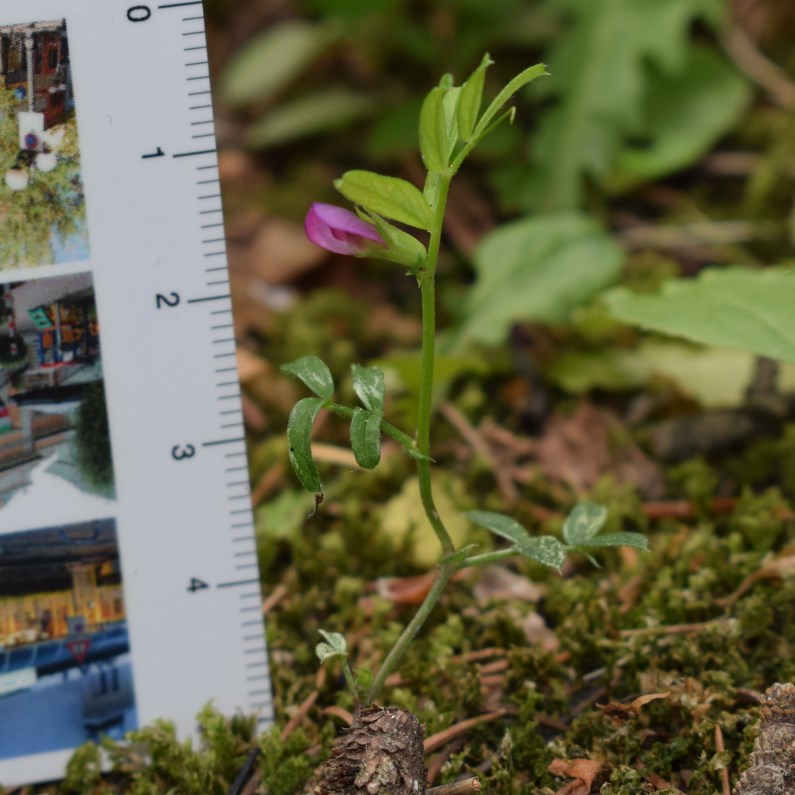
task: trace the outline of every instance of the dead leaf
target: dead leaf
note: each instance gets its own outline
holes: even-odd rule
[[[619,482],[634,484],[645,498],[658,498],[664,493],[664,479],[661,469],[645,455],[629,437],[629,433],[615,416],[583,400],[574,413],[569,415],[559,411],[553,414],[537,444],[536,453],[539,462],[549,477],[566,482],[580,495],[589,491],[604,474],[612,473]]]
[[[486,606],[491,600],[503,602],[514,599],[529,603],[538,603],[546,591],[542,586],[532,582],[527,576],[520,575],[503,566],[495,565],[489,565],[479,570],[479,577],[473,589],[473,593],[478,603],[482,606]]]
[[[603,766],[601,762],[582,758],[569,761],[555,758],[548,767],[549,772],[558,777],[568,777],[574,779],[556,792],[556,795],[588,795],[596,778]]]
[[[603,705],[596,705],[598,709],[602,710],[607,716],[620,721],[632,717],[637,717],[640,713],[641,708],[652,701],[668,697],[671,694],[667,691],[664,692],[641,695],[628,704],[624,704],[619,702],[613,702]]]
[[[427,595],[435,578],[434,571],[422,575],[411,577],[384,577],[376,579],[376,591],[382,597],[396,604],[411,605],[420,605]]]

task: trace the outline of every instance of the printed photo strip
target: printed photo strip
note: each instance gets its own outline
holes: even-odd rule
[[[71,749],[102,735],[119,738],[137,726],[136,710],[121,568],[114,520],[101,520],[0,535],[0,760]]]
[[[0,284],[0,529],[18,529],[58,521],[92,518],[112,513],[116,501],[105,395],[98,315],[91,273],[83,273]]]
[[[62,19],[26,22],[0,26],[0,230],[0,271],[84,260],[89,256],[88,238],[75,107],[66,23]]]

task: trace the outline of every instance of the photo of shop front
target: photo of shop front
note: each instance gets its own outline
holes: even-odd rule
[[[76,275],[0,285],[0,516],[23,493],[30,492],[31,499],[75,492],[73,498],[83,495],[109,500],[114,496],[104,399],[99,328],[91,274]]]
[[[137,725],[119,555],[114,520],[109,519],[10,534],[0,534],[0,759],[73,747],[104,733],[118,738]]]

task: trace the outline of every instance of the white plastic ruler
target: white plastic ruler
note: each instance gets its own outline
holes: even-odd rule
[[[268,722],[272,706],[231,309],[202,5],[198,0],[171,2],[124,0],[2,0],[0,7],[0,785],[59,777],[74,745],[105,732],[113,736],[161,717],[176,722],[182,737],[194,730],[196,713],[210,700],[224,713],[251,712]],[[112,455],[99,477],[88,459],[101,447],[102,401],[106,404]]]

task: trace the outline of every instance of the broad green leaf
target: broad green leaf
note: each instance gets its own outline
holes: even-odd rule
[[[457,352],[473,343],[496,344],[503,340],[511,324],[520,320],[534,320],[553,323],[566,322],[571,310],[587,302],[615,281],[620,271],[623,259],[623,251],[593,220],[578,214],[523,219],[504,225],[484,238],[475,253],[473,265],[478,279],[463,300],[460,313],[461,325],[452,331],[442,344],[445,353]]]
[[[622,546],[631,547],[643,550],[649,550],[648,539],[641,534],[632,532],[614,532],[590,538],[584,541],[577,543],[572,542],[570,545],[582,549],[590,549],[600,547],[617,547]]]
[[[408,225],[428,230],[433,222],[433,215],[430,207],[420,191],[412,184],[402,179],[380,175],[373,172],[361,170],[353,170],[345,173],[341,179],[335,181],[335,187],[350,201],[363,207],[367,210]]]
[[[353,376],[353,388],[365,408],[373,412],[382,412],[383,408],[385,387],[383,371],[377,367],[364,367],[354,363],[351,368]]]
[[[321,629],[319,632],[326,641],[316,644],[316,654],[322,664],[329,659],[340,657],[344,658],[347,657],[347,644],[345,638],[342,634],[327,632]]]
[[[326,400],[331,399],[334,392],[334,385],[331,373],[326,364],[319,358],[315,356],[303,356],[289,363],[283,364],[280,369],[285,372],[298,378],[316,395]]]
[[[752,92],[748,83],[724,58],[706,46],[696,45],[690,49],[687,64],[682,73],[670,74],[655,72],[643,97],[643,120],[634,133],[634,138],[644,141],[640,146],[629,142],[622,148],[614,167],[606,176],[606,184],[612,190],[624,190],[641,182],[660,178],[699,160],[712,148],[716,141],[733,128],[750,101]],[[687,119],[687,124],[682,124],[682,119]]]
[[[271,108],[262,119],[251,126],[246,135],[246,144],[253,149],[262,149],[295,141],[308,136],[344,127],[372,113],[377,107],[377,102],[371,97],[344,89],[330,89],[296,99]]]
[[[516,546],[526,543],[532,539],[527,530],[513,518],[501,513],[486,511],[469,511],[464,515],[472,522],[511,542]]]
[[[482,116],[475,126],[474,137],[480,137],[488,127],[491,121],[518,90],[538,78],[549,74],[544,64],[538,64],[524,70],[510,81],[498,94],[485,110]]]
[[[374,250],[369,256],[375,258],[399,263],[408,266],[413,272],[424,264],[427,258],[427,252],[424,245],[412,235],[393,225],[377,214],[360,211],[360,215],[375,225],[380,236],[387,244],[388,248],[384,251]]]
[[[743,350],[795,364],[795,276],[784,270],[772,269],[757,271],[740,267],[706,269],[696,279],[678,279],[667,282],[658,294],[635,294],[622,287],[605,295],[606,305],[616,319],[659,332],[707,344]]]
[[[269,100],[305,70],[313,62],[320,52],[338,37],[340,31],[334,26],[324,26],[300,20],[288,20],[271,27],[253,38],[231,59],[221,78],[220,91],[225,101],[233,105],[238,105]]]
[[[381,454],[381,412],[372,412],[356,406],[351,420],[350,429],[351,446],[357,463],[363,468],[372,469],[379,463]]]
[[[558,539],[552,536],[538,536],[529,538],[516,546],[517,553],[524,557],[532,559],[542,564],[559,570],[565,561],[566,555],[566,548]]]
[[[420,150],[423,162],[428,171],[443,171],[447,165],[447,156],[449,149],[444,109],[444,100],[447,89],[436,87],[429,92],[424,101],[420,112],[419,123],[419,134]]]
[[[487,53],[483,58],[480,65],[476,68],[461,88],[457,106],[458,133],[462,141],[469,141],[475,128],[480,110],[486,71],[493,62]]]
[[[538,86],[538,94],[555,102],[543,115],[532,141],[532,160],[517,181],[515,165],[505,179],[514,183],[514,199],[529,209],[551,212],[573,209],[581,205],[584,181],[589,178],[600,181],[613,169],[623,146],[630,141],[641,124],[654,69],[665,73],[682,85],[689,79],[686,70],[693,23],[700,18],[716,25],[728,6],[722,0],[547,0],[546,9],[559,13],[566,27],[554,38],[547,59],[552,77]],[[689,119],[685,108],[673,111],[671,121]]]
[[[605,507],[588,501],[584,501],[576,505],[570,512],[563,525],[563,536],[566,542],[571,545],[581,545],[587,542],[595,536],[603,526],[607,518],[608,511]]]
[[[318,471],[311,454],[311,433],[314,422],[324,402],[321,398],[304,398],[294,405],[288,420],[287,435],[290,462],[299,480],[308,491],[315,493],[322,493],[322,486]]]

